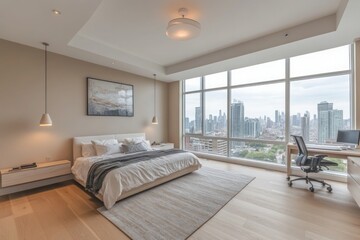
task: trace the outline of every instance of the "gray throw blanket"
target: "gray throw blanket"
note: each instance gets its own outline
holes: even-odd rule
[[[103,183],[105,177],[111,170],[129,165],[130,164],[146,161],[156,158],[173,154],[185,152],[185,151],[177,149],[169,149],[171,150],[166,150],[148,151],[129,155],[110,159],[105,160],[94,163],[91,167],[88,174],[86,184],[86,190],[87,190],[95,194],[99,191]]]

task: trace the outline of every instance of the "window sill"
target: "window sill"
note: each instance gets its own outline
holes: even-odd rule
[[[286,173],[286,166],[284,165],[273,163],[254,160],[229,157],[206,153],[190,151],[200,158],[205,158],[213,160],[242,165],[259,168],[282,172]],[[343,173],[330,171],[325,172],[321,172],[314,174],[320,178],[335,181],[347,183],[347,174]],[[292,174],[301,176],[305,173],[301,171],[299,167],[292,166]],[[284,180],[286,177],[284,174]]]

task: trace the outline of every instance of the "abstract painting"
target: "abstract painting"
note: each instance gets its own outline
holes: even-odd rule
[[[87,109],[87,115],[94,116],[119,116],[134,117],[134,96],[133,85],[125,84],[92,78],[88,77],[87,82],[88,93],[87,94],[88,98]]]

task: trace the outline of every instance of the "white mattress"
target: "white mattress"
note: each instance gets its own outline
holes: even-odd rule
[[[106,208],[111,208],[120,197],[122,193],[143,185],[154,181],[160,178],[168,176],[183,169],[193,166],[202,167],[197,157],[193,154],[188,152],[183,153],[178,153],[165,156],[150,160],[128,165],[124,167],[112,170],[105,177],[102,187],[99,192],[102,196],[103,201]],[[81,157],[76,159],[72,168],[72,172],[77,179],[85,183],[87,178],[88,172],[93,163],[107,159],[121,156],[126,154],[112,154],[114,155],[89,157]]]

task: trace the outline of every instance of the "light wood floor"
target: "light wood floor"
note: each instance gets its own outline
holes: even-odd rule
[[[360,239],[360,209],[353,200],[344,183],[333,183],[333,194],[318,186],[314,194],[307,190],[305,185],[297,181],[292,188],[288,187],[284,173],[207,160],[201,160],[204,166],[238,172],[256,177],[256,179],[251,183],[208,222],[192,235],[189,239],[272,239],[282,239],[286,240],[299,239],[337,239],[341,240]],[[44,239],[67,239],[82,240],[101,239],[108,240],[115,239],[119,240],[128,238],[105,218],[95,210],[102,204],[97,200],[92,198],[77,185],[72,182],[67,182],[11,195],[0,198],[0,240],[31,239],[37,240]]]

